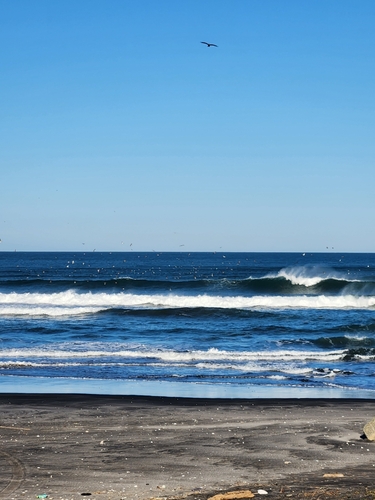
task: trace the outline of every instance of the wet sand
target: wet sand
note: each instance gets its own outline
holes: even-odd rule
[[[172,499],[205,500],[218,494],[239,491],[251,491],[257,498],[352,499],[375,498],[375,443],[361,437],[364,424],[375,416],[375,400],[273,399],[242,400],[218,399],[196,399],[119,396],[0,394],[0,499],[29,499],[44,495],[56,500],[85,498],[102,499]],[[266,490],[268,495],[261,495],[257,490]],[[241,498],[240,493],[233,494],[232,499]]]

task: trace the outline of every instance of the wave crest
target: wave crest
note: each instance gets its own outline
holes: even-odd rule
[[[281,269],[278,273],[266,275],[270,278],[283,278],[294,285],[309,287],[313,287],[325,281],[329,280],[340,281],[346,283],[349,281],[358,281],[356,280],[348,280],[347,277],[335,271],[318,266],[295,266]]]

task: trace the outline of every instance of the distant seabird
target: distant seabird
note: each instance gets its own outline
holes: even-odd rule
[[[207,47],[212,47],[210,46],[217,47],[219,46],[215,44],[202,41],[201,43],[207,45]]]

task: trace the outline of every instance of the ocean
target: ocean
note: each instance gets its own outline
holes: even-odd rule
[[[0,392],[37,392],[160,395],[165,396],[246,398],[251,397],[375,397],[375,254],[323,253],[247,253],[89,252],[1,252],[0,257]]]

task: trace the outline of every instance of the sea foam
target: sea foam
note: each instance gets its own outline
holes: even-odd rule
[[[201,308],[242,309],[294,309],[367,309],[375,307],[375,296],[340,295],[336,296],[324,295],[313,296],[309,295],[265,296],[261,295],[248,297],[244,296],[228,296],[159,294],[101,293],[79,293],[71,291],[50,294],[44,293],[0,293],[0,315],[23,315],[38,316],[42,315],[53,316],[74,315],[94,313],[115,308],[132,309]]]

